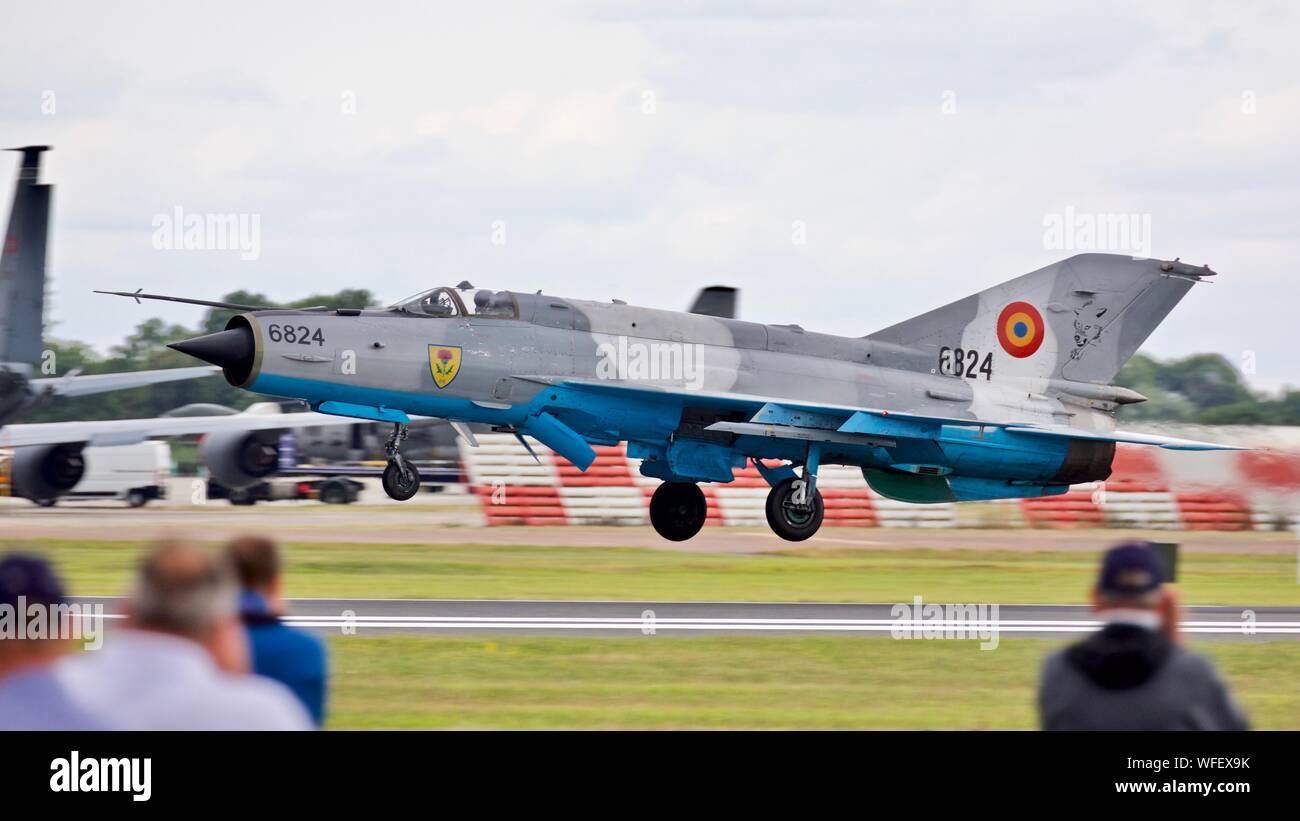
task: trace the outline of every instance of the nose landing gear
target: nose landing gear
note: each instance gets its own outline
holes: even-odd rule
[[[407,436],[408,430],[405,424],[395,423],[393,432],[385,443],[385,450],[388,460],[382,478],[382,484],[385,491],[391,498],[400,501],[408,500],[417,494],[421,485],[421,477],[416,467],[405,459],[400,452],[400,446]]]

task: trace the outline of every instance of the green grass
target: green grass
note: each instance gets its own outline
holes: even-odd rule
[[[645,549],[508,546],[288,543],[288,594],[295,597],[384,598],[512,598],[541,599],[849,601],[906,601],[919,594],[932,601],[1023,603],[1065,603],[1083,601],[1095,573],[1097,556],[1093,553],[907,549],[903,550],[793,550],[778,554],[703,554]],[[1180,561],[1180,585],[1185,603],[1263,606],[1300,603],[1294,557],[1283,554],[1185,554]],[[131,571],[143,548],[136,543],[29,540],[22,542],[0,542],[0,549],[23,547],[48,554],[76,594],[116,594],[124,591]]]
[[[900,641],[871,637],[569,639],[565,638],[397,636],[393,637],[336,637],[330,642],[335,670],[329,724],[330,728],[657,729],[683,728],[828,729],[1031,729],[1036,727],[1035,686],[1042,657],[1060,643],[1033,639],[1003,640],[997,650],[981,651],[974,641]],[[1213,657],[1258,729],[1300,729],[1300,689],[1289,685],[1300,678],[1300,642],[1202,642],[1195,648]]]
[[[1042,657],[1059,643],[1033,639],[1004,639],[996,651],[980,651],[975,641],[894,641],[881,637],[662,637],[600,638],[403,636],[333,637],[334,668],[330,727],[356,728],[1033,728],[1035,682]],[[1090,553],[953,550],[792,550],[781,554],[725,555],[637,549],[507,546],[289,543],[288,594],[299,597],[341,597],[836,601],[907,601],[920,594],[930,601],[1023,603],[1082,601],[1095,572],[1096,556]],[[1196,645],[1215,659],[1260,728],[1300,728],[1300,642],[1208,642]],[[1265,606],[1300,602],[1294,559],[1288,555],[1187,553],[1181,558],[1181,586],[1187,603]],[[76,594],[121,594],[144,547],[117,541],[0,540],[0,551],[20,547],[48,554]]]

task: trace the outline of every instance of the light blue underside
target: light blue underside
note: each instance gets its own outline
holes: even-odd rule
[[[506,408],[487,408],[461,397],[407,392],[263,373],[249,388],[255,392],[305,400],[319,411],[374,421],[399,421],[407,414],[519,428],[583,468],[595,457],[587,442],[608,443],[624,440],[637,442],[636,454],[661,454],[666,463],[654,466],[652,475],[682,481],[724,481],[730,467],[725,456],[705,458],[708,453],[687,453],[670,443],[670,433],[677,427],[681,406],[693,403],[690,396],[630,388],[624,391],[561,385],[543,390],[531,402]],[[841,446],[835,450],[842,463],[881,468],[902,462],[940,464],[954,473],[956,498],[991,498],[985,494],[1002,493],[1011,497],[1060,492],[1024,482],[1046,482],[1062,464],[1069,444],[1065,437],[1031,437],[998,428],[980,429],[959,426],[902,424],[897,420],[874,420],[892,434],[926,432],[929,437],[900,439],[896,448]],[[805,443],[741,435],[731,447],[737,464],[748,456],[803,462]]]

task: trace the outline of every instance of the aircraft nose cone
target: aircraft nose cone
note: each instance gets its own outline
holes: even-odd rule
[[[251,329],[246,326],[240,326],[219,332],[169,344],[168,347],[195,358],[222,368],[226,371],[228,376],[232,374],[247,374],[251,369],[254,357],[254,343]]]

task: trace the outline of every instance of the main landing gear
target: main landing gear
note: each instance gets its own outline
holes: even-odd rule
[[[815,485],[820,456],[818,446],[812,445],[804,462],[802,477],[789,467],[769,468],[756,461],[760,471],[774,485],[768,494],[765,509],[768,525],[780,537],[789,541],[803,541],[814,535],[821,526],[824,516],[824,500]],[[685,541],[696,535],[704,524],[707,514],[707,504],[704,494],[696,484],[688,482],[664,482],[656,490],[651,498],[649,511],[651,524],[662,537],[674,541]]]
[[[400,501],[408,500],[417,494],[421,485],[421,477],[416,467],[405,459],[400,452],[400,446],[407,436],[408,430],[405,424],[395,423],[393,432],[384,445],[388,461],[382,476],[382,484],[385,491],[391,498]]]
[[[824,515],[824,501],[816,485],[816,475],[819,465],[820,451],[816,444],[810,445],[803,469],[803,477],[791,476],[780,481],[770,490],[765,507],[766,517],[770,527],[781,538],[791,541],[803,541],[815,534],[821,526]]]
[[[650,501],[649,512],[652,526],[663,537],[672,541],[685,541],[696,535],[704,524],[707,514],[707,503],[703,492],[696,484],[688,482],[664,482],[655,491]]]
[[[820,492],[814,487],[809,495],[807,479],[791,478],[781,482],[770,490],[765,507],[766,517],[770,527],[781,538],[791,541],[803,541],[815,534],[822,524],[824,513],[824,503]]]

